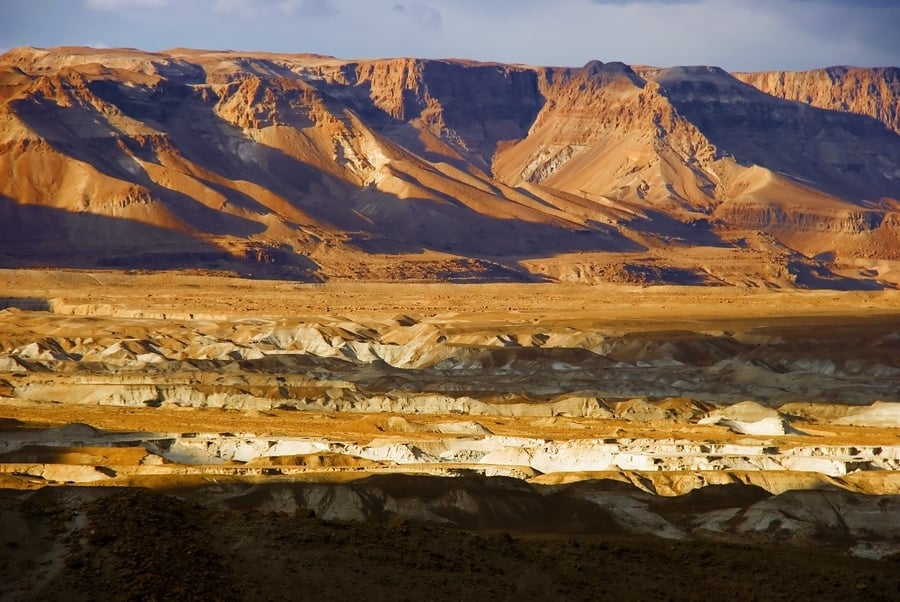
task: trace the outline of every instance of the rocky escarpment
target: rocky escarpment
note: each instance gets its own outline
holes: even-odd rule
[[[897,67],[871,68],[837,66],[798,72],[779,71],[750,73],[734,73],[736,78],[768,94],[781,98],[803,102],[819,108],[865,115],[879,120],[896,133],[900,133],[900,71]]]
[[[401,142],[410,142],[410,132],[399,124],[405,123],[426,131],[449,147],[448,158],[465,158],[481,169],[488,170],[497,145],[501,142],[523,138],[545,100],[539,89],[537,72],[533,69],[506,65],[411,59],[353,62],[334,67],[309,67],[301,70],[302,75],[320,77],[328,84],[327,90],[338,97],[347,97],[348,92],[357,95],[353,106],[363,117],[374,120],[388,136]],[[427,143],[420,141],[423,151],[427,151]],[[442,149],[435,149],[439,156]]]
[[[824,112],[803,103],[782,101],[762,92],[718,68],[677,68],[660,70],[652,76],[664,89],[678,111],[704,132],[721,151],[730,153],[740,162],[761,166],[777,173],[784,173],[812,186],[825,188],[836,196],[855,203],[876,201],[896,194],[897,186],[893,169],[884,167],[900,162],[900,147],[895,134],[873,119],[847,112]],[[860,174],[861,179],[840,177],[846,173]],[[716,117],[728,113],[728,120]]]
[[[727,249],[736,257],[747,254],[735,241],[761,230],[816,263],[823,274],[863,260],[895,260],[898,236],[892,216],[899,209],[900,137],[872,117],[822,108],[766,94],[716,68],[632,68],[624,64],[593,61],[581,68],[552,68],[452,60],[397,59],[346,61],[324,56],[178,50],[167,53],[61,48],[12,50],[0,57],[0,118],[7,125],[0,134],[0,170],[13,175],[0,182],[0,260],[9,265],[111,266],[139,268],[194,267],[307,280],[368,277],[394,279],[413,272],[425,278],[540,279],[559,274],[612,272],[589,268],[602,255],[647,253],[662,281],[678,280],[666,274],[697,273],[697,266],[677,265],[670,248]],[[632,264],[631,258],[614,257],[599,264]],[[711,265],[712,279],[735,281]],[[866,98],[888,98],[878,85]],[[766,277],[749,273],[739,281],[766,281]]]
[[[594,61],[579,70],[561,71],[545,88],[550,101],[538,115],[527,138],[504,148],[494,162],[494,173],[510,185],[531,184],[535,190],[548,189],[603,205],[606,219],[623,223],[623,216],[646,215],[645,211],[658,208],[677,215],[685,221],[704,215],[720,201],[716,173],[729,167],[716,163],[717,150],[703,133],[678,114],[664,91],[654,82],[647,82],[625,64]]]

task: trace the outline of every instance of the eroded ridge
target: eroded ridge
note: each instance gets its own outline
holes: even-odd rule
[[[142,281],[160,282],[161,276],[119,280],[109,273],[90,276],[111,286],[95,298],[81,285],[63,289],[86,275],[49,276],[42,305],[13,280],[9,306],[0,311],[0,483],[24,498],[57,487],[96,492],[135,487],[174,490],[209,507],[295,513],[307,509],[326,519],[359,520],[403,519],[473,528],[587,528],[678,539],[789,541],[865,556],[886,557],[898,552],[900,488],[900,325],[894,296],[885,293],[836,295],[709,290],[560,287],[299,286],[173,276],[170,291],[147,298]],[[238,287],[242,307],[228,307],[222,286]],[[860,311],[847,311],[846,299],[859,301]],[[39,274],[16,275],[25,284]]]

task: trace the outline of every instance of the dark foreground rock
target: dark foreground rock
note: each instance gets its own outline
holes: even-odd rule
[[[48,488],[26,496],[4,491],[0,522],[0,599],[17,600],[461,600],[597,600],[677,600],[700,599],[757,600],[896,600],[900,595],[900,565],[897,558],[875,561],[780,545],[740,545],[703,541],[684,542],[622,535],[595,525],[591,533],[465,530],[392,518],[361,523],[325,522],[301,509],[293,515],[249,510],[215,510],[181,498],[144,489],[86,489]]]

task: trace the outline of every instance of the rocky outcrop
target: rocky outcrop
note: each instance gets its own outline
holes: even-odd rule
[[[592,269],[590,260],[571,267],[556,265],[556,257],[585,253],[650,253],[651,281],[706,281],[693,266],[675,265],[670,247],[731,248],[736,256],[744,251],[732,241],[761,229],[798,253],[850,264],[858,260],[895,259],[898,234],[891,216],[899,211],[900,137],[868,114],[889,121],[893,71],[881,70],[868,85],[858,71],[829,70],[830,78],[858,86],[842,112],[766,94],[717,68],[632,68],[624,64],[593,61],[581,68],[551,68],[451,60],[393,59],[348,62],[324,56],[177,50],[169,53],[75,48],[22,49],[0,56],[0,170],[13,175],[0,183],[0,260],[12,265],[199,267],[298,279],[423,277],[528,280],[585,273],[596,279],[623,271]],[[53,249],[63,240],[74,253]],[[631,259],[616,258],[608,263],[630,265]],[[820,264],[823,273],[840,266]]]
[[[447,316],[423,320],[279,320],[250,324],[218,315],[128,314],[119,317],[59,316],[53,321],[68,335],[35,335],[47,317],[9,309],[1,311],[0,370],[8,373],[9,396],[26,401],[154,407],[168,403],[184,407],[262,410],[278,409],[411,413],[421,412],[544,417],[616,417],[626,420],[697,420],[706,411],[676,400],[678,395],[714,404],[754,399],[774,404],[811,397],[834,402],[868,404],[878,400],[894,400],[900,387],[900,357],[896,352],[896,321],[837,323],[825,330],[807,326],[787,333],[739,331],[706,334],[674,331],[618,333],[603,329],[525,323],[482,332],[455,331]],[[674,399],[670,408],[634,402],[618,405],[608,401],[649,398]],[[787,265],[797,279],[810,278],[810,267],[793,256]],[[143,323],[166,322],[150,337]],[[848,339],[867,352],[861,357],[848,350]],[[98,336],[97,330],[118,331],[119,335]],[[94,313],[115,310],[96,306]],[[119,323],[126,318],[131,325],[125,329]]]
[[[70,501],[128,484],[179,483],[179,491],[212,506],[269,513],[312,514],[326,520],[373,521],[382,516],[468,528],[512,527],[543,532],[547,525],[582,532],[596,520],[607,535],[613,525],[617,533],[650,535],[671,540],[762,541],[768,538],[797,545],[829,545],[842,553],[877,558],[897,553],[899,502],[896,494],[898,450],[798,448],[787,454],[771,446],[733,445],[698,446],[679,441],[530,441],[521,438],[485,436],[421,440],[408,444],[379,438],[364,446],[330,439],[260,438],[249,435],[186,433],[171,436],[155,433],[69,436],[38,430],[25,435],[42,442],[0,451],[0,477],[4,483],[26,489],[44,485],[42,500],[65,485],[85,488],[65,491]],[[841,467],[852,456],[853,474],[821,475],[822,467]],[[883,466],[874,470],[860,469],[861,459],[877,456]],[[13,433],[12,444],[21,443],[23,436]],[[529,463],[543,467],[545,474],[528,467]],[[209,483],[191,491],[190,483]]]
[[[880,121],[896,133],[900,134],[900,72],[897,67],[871,68],[836,66],[827,68],[798,72],[777,71],[750,73],[734,73],[736,78],[768,94],[781,98],[798,101],[820,108],[869,116]]]
[[[845,112],[823,111],[803,103],[785,101],[764,93],[718,68],[677,68],[659,70],[654,76],[680,114],[698,127],[720,151],[728,153],[740,162],[764,167],[774,172],[784,174],[852,203],[875,202],[884,197],[896,196],[897,185],[893,169],[885,170],[885,165],[895,165],[900,158],[897,136],[874,119]],[[853,178],[841,177],[849,173],[855,174]]]
[[[342,67],[345,73],[356,67],[347,84],[368,87],[373,104],[400,122],[419,120],[435,135],[476,156],[484,166],[489,165],[498,143],[523,138],[544,101],[538,89],[537,75],[533,70],[503,65],[489,65],[442,61],[403,60],[373,63],[351,64]]]

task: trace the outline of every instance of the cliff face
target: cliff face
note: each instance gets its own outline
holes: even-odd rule
[[[786,102],[759,91],[719,69],[711,68],[674,68],[660,71],[654,76],[679,112],[708,136],[712,143],[742,163],[762,166],[776,173],[783,173],[826,192],[852,202],[878,201],[882,197],[897,195],[898,183],[894,170],[886,167],[896,165],[900,157],[895,134],[876,121],[850,112],[826,111],[798,102]]]
[[[504,65],[413,59],[397,59],[377,61],[353,62],[324,67],[316,66],[303,69],[303,76],[313,75],[327,82],[326,90],[337,98],[346,99],[354,110],[369,123],[379,126],[385,134],[403,144],[414,143],[409,136],[410,126],[443,143],[446,148],[429,149],[452,159],[463,159],[486,171],[499,142],[523,138],[544,101],[538,86],[538,73],[532,69]],[[420,145],[419,151],[428,151],[426,147]]]
[[[714,169],[715,150],[703,133],[679,115],[660,85],[642,79],[625,64],[593,62],[582,69],[565,73],[546,89],[548,100],[526,138],[507,147],[495,160],[494,174],[508,184],[567,194],[628,213],[662,210],[688,218],[705,215],[718,201],[710,170]]]
[[[781,71],[734,74],[736,78],[768,94],[781,98],[798,101],[820,108],[868,116],[879,120],[894,132],[900,134],[900,68],[895,67],[877,68],[865,68],[838,66],[801,72],[789,72]]]
[[[0,56],[0,170],[0,260],[6,265],[106,265],[144,267],[200,267],[297,278],[553,278],[552,274],[584,274],[587,281],[643,272],[687,282],[733,281],[733,265],[750,252],[782,266],[770,272],[754,259],[752,281],[791,285],[771,278],[788,262],[829,261],[815,269],[819,275],[864,261],[900,259],[896,216],[900,210],[900,135],[884,126],[896,120],[896,70],[825,70],[831,93],[821,84],[811,104],[780,97],[812,85],[820,74],[741,75],[739,79],[715,68],[638,68],[595,61],[581,68],[555,68],[414,59],[343,61],[330,57],[179,50],[166,53],[64,48],[48,50],[17,49]],[[780,246],[774,255],[766,243],[747,249],[747,241],[764,240],[753,233],[774,236]],[[882,265],[860,272],[889,284],[894,276]],[[756,89],[774,78],[783,86],[770,94]],[[854,285],[833,274],[821,285]]]

